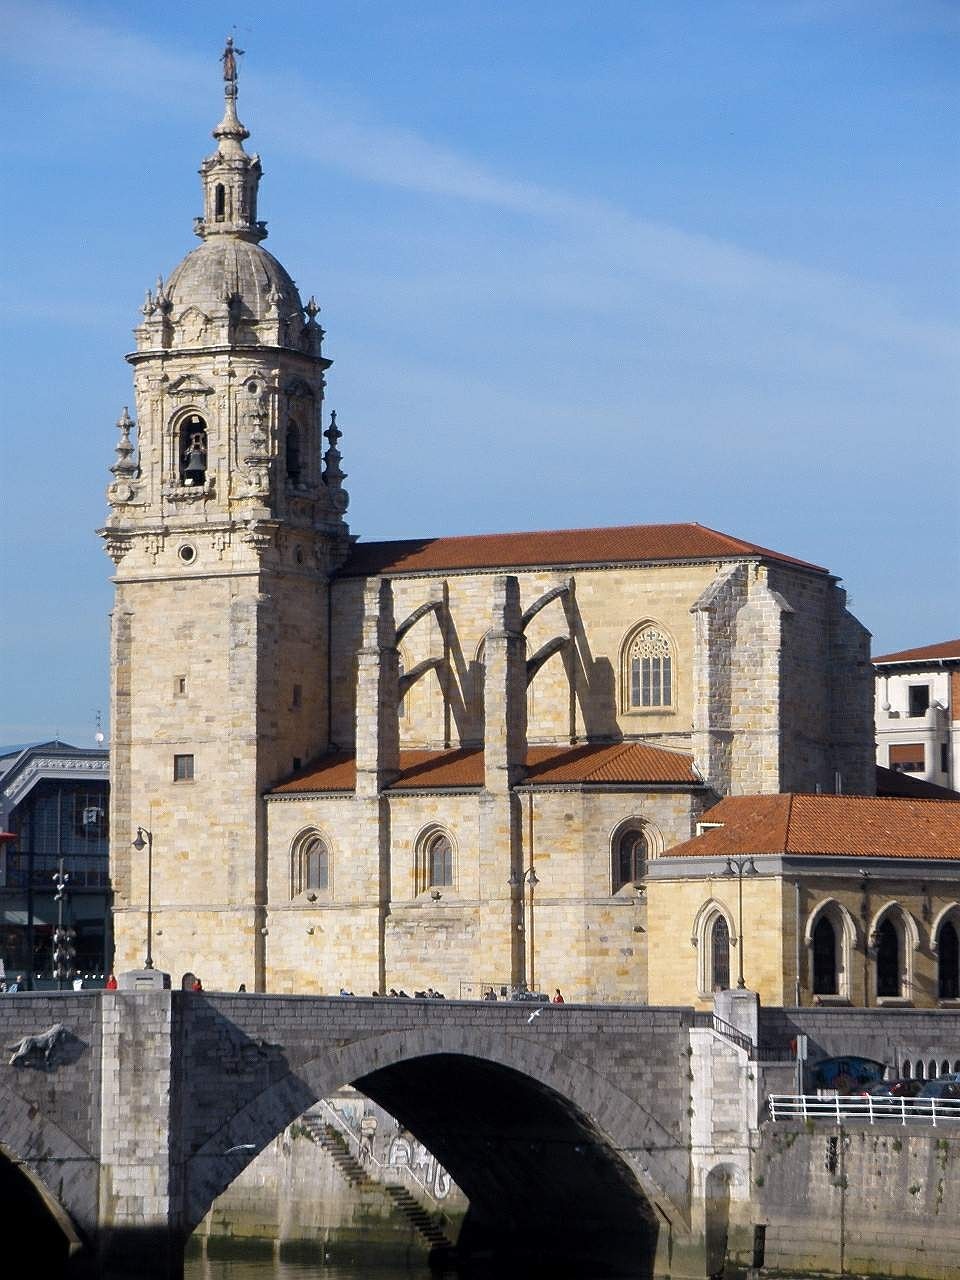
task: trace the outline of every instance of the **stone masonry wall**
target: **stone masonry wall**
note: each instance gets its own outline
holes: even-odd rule
[[[893,1125],[844,1128],[817,1125],[811,1132],[799,1122],[765,1126],[754,1161],[753,1216],[766,1226],[765,1266],[789,1272],[922,1277],[926,1280],[957,1280],[960,1251],[960,1138],[952,1127],[925,1131]],[[738,1261],[747,1266],[753,1260],[744,1250]]]

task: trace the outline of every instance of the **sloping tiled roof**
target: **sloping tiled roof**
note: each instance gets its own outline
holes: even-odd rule
[[[960,859],[960,802],[898,798],[833,795],[782,794],[727,797],[703,815],[703,821],[725,824],[666,851],[666,856],[722,856],[763,854],[844,855],[863,857]]]
[[[526,780],[530,785],[629,783],[694,785],[700,783],[690,756],[638,743],[588,744],[570,747],[536,746],[527,749]],[[482,787],[484,778],[484,751],[478,747],[443,751],[405,750],[400,752],[400,776],[390,785],[393,790],[456,787]],[[354,790],[356,782],[355,754],[342,752],[322,756],[273,789],[273,794],[282,794]]]
[[[526,767],[526,782],[533,784],[560,783],[696,783],[702,781],[694,771],[692,756],[639,743],[620,743],[611,745],[586,744],[578,747],[530,747],[527,752]]]
[[[952,640],[878,656],[872,658],[873,664],[935,661],[941,659],[951,659],[960,660],[960,639]]]
[[[429,538],[354,544],[347,560],[339,572],[340,577],[372,576],[378,574],[416,574],[438,571],[580,565],[727,558],[760,556],[823,573],[828,570],[694,523],[686,523]]]
[[[915,777],[908,773],[876,766],[877,792],[878,796],[960,801],[960,792]]]

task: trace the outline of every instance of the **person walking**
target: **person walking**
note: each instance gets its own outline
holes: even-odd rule
[[[117,980],[114,974],[112,972],[106,980],[105,987],[106,990],[118,990],[118,985]]]
[[[555,989],[555,994],[553,998],[552,1003],[557,1004],[564,1004],[564,998],[559,987]]]

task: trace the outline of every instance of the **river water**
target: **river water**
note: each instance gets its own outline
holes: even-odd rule
[[[425,1265],[409,1265],[368,1263],[323,1265],[316,1262],[279,1261],[272,1259],[214,1260],[204,1257],[191,1257],[186,1260],[184,1280],[441,1280],[458,1280],[459,1273],[434,1271]],[[490,1272],[470,1270],[468,1280],[506,1280],[508,1274],[501,1265]],[[533,1275],[527,1268],[510,1274],[511,1280]],[[575,1280],[604,1280],[584,1272]],[[536,1273],[544,1276],[557,1274],[551,1271]],[[635,1280],[650,1280],[639,1276]]]

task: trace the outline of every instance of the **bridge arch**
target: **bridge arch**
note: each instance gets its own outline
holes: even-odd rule
[[[58,1126],[38,1113],[35,1105],[0,1086],[0,1225],[14,1228],[4,1232],[4,1238],[31,1239],[31,1261],[40,1274],[55,1274],[68,1258],[82,1249],[85,1243],[76,1222],[96,1225],[97,1161]],[[49,1172],[53,1186],[47,1184],[34,1166]]]
[[[488,1030],[449,1026],[379,1033],[326,1049],[249,1100],[187,1162],[185,1228],[191,1231],[248,1161],[315,1101],[350,1083],[390,1112],[436,1156],[470,1199],[471,1208],[460,1243],[467,1251],[503,1248],[515,1257],[519,1241],[550,1247],[567,1258],[629,1262],[635,1275],[653,1267],[654,1255],[675,1230],[685,1233],[689,1158],[676,1127],[582,1062],[529,1036],[491,1036]],[[251,1143],[255,1151],[222,1155]]]

